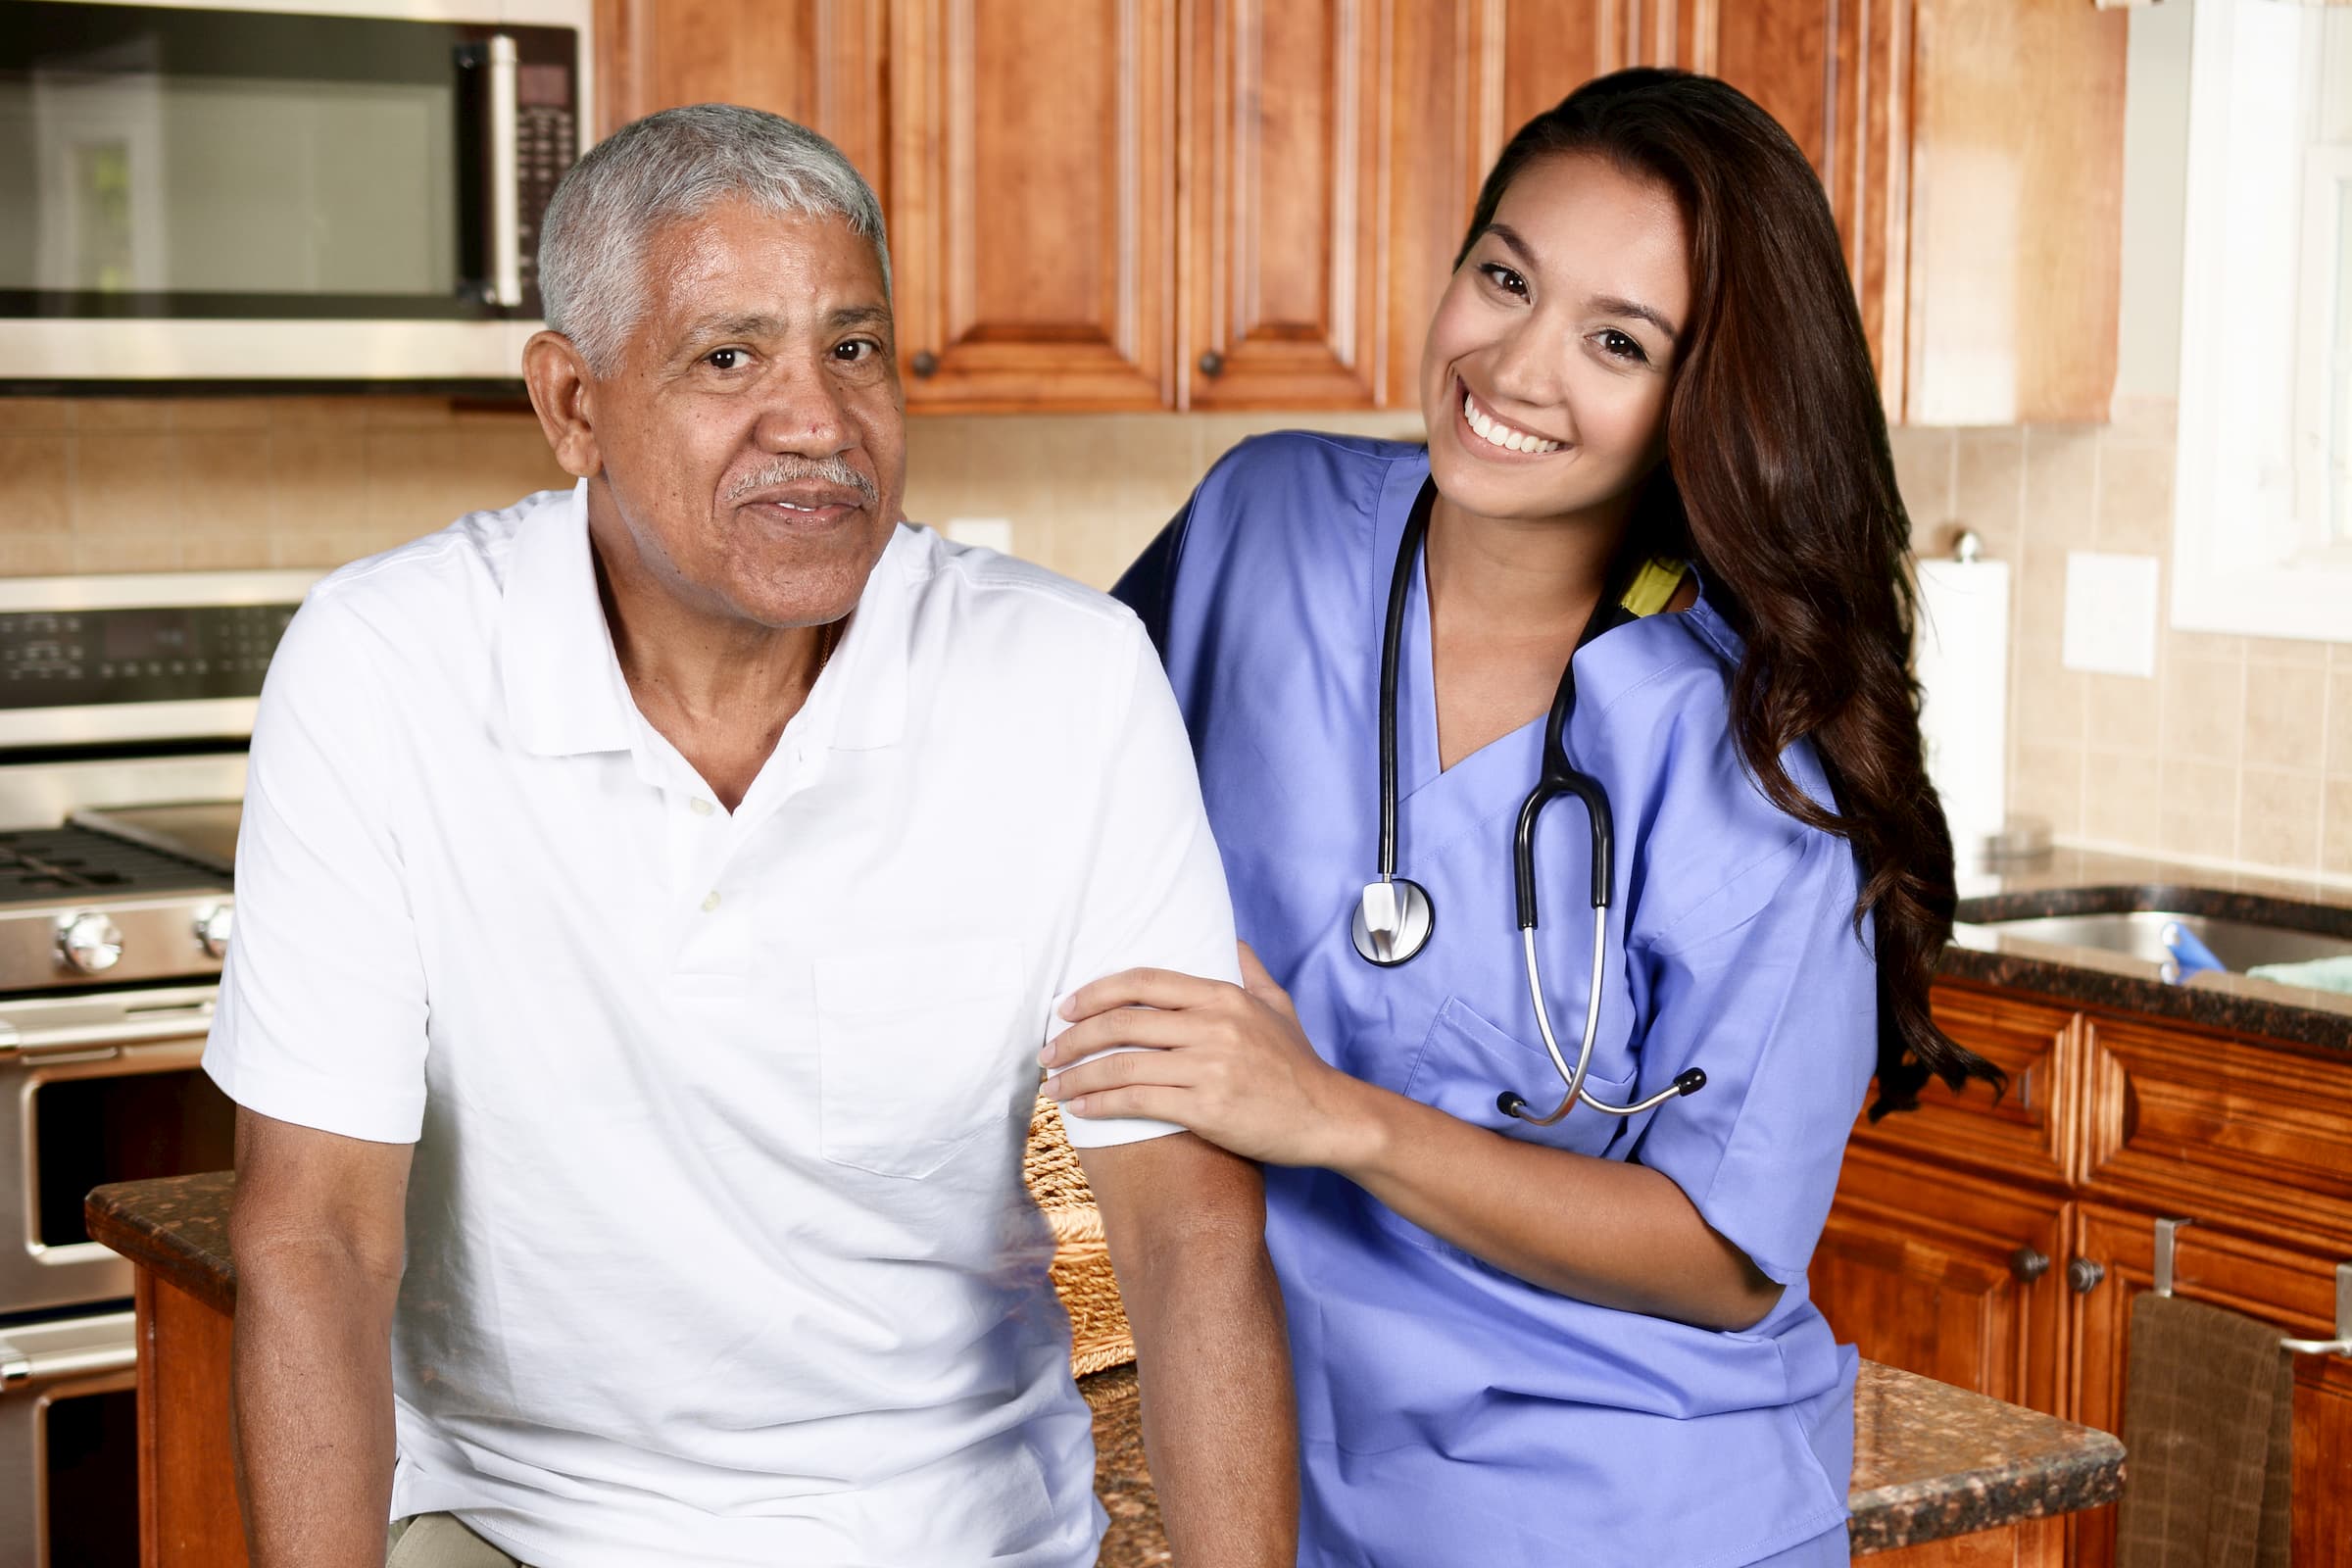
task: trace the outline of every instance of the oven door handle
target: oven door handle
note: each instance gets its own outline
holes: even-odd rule
[[[0,1022],[0,1053],[37,1058],[58,1053],[109,1046],[135,1046],[183,1040],[208,1028],[214,1014],[211,1004],[147,1013],[136,1016],[94,1023],[57,1025],[20,1033]]]
[[[0,1386],[13,1387],[121,1371],[136,1367],[136,1341],[49,1351],[26,1351],[0,1337]]]

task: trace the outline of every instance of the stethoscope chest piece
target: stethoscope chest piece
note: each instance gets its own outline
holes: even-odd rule
[[[1351,935],[1355,949],[1364,959],[1383,968],[1402,964],[1419,954],[1428,943],[1434,927],[1434,906],[1425,889],[1407,878],[1390,877],[1367,884],[1354,910]]]

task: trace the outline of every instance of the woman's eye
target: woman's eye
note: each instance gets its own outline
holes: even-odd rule
[[[1623,332],[1613,329],[1605,329],[1599,336],[1605,354],[1633,363],[1646,363],[1647,357],[1639,342]]]
[[[1524,278],[1514,270],[1499,264],[1489,264],[1481,265],[1480,270],[1489,280],[1507,293],[1519,298],[1526,298],[1527,289]]]

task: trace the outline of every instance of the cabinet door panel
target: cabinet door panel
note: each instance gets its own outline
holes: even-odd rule
[[[1859,1145],[1849,1148],[1835,1206],[1809,1272],[1811,1294],[1839,1338],[1853,1341],[1867,1358],[2054,1414],[2060,1412],[2066,1341],[2062,1276],[2067,1208],[2062,1199],[1999,1186]],[[2022,1247],[2048,1260],[2047,1271],[2029,1283],[2019,1279],[2012,1257]]]
[[[886,150],[882,37],[886,0],[601,0],[597,5],[600,134],[662,108],[704,102],[728,102],[765,109],[816,129],[837,144],[878,191],[882,188]]]
[[[1158,408],[1170,401],[1171,224],[1175,156],[1170,74],[1175,24],[1170,0],[898,0],[893,12],[891,74],[894,109],[891,209],[901,356],[910,407]]]
[[[1374,406],[1386,392],[1388,327],[1379,287],[1388,177],[1385,135],[1392,126],[1381,91],[1389,69],[1387,7],[1370,0],[1285,4],[1264,0],[1195,0],[1189,51],[1194,76],[1185,141],[1188,162],[1186,224],[1190,310],[1187,402],[1197,408]]]
[[[2077,1121],[2080,1074],[2075,1012],[2070,1008],[1994,991],[1944,982],[1934,987],[1932,1004],[1936,1021],[1958,1042],[1991,1061],[2009,1075],[2006,1092],[1997,1099],[1988,1085],[1974,1080],[1957,1093],[1935,1079],[1922,1091],[1919,1110],[1894,1114],[1873,1125],[1866,1115],[1856,1122],[1855,1139],[1886,1150],[1947,1154],[2004,1178],[2063,1187],[2070,1176],[2069,1147]]]
[[[2123,1431],[2132,1304],[2138,1293],[2152,1288],[2154,1267],[2153,1215],[2096,1203],[2080,1207],[2073,1254],[2101,1264],[2105,1276],[2093,1290],[2073,1298],[2078,1359],[2072,1419],[2118,1434]],[[2322,1339],[2333,1334],[2334,1255],[2294,1250],[2201,1223],[2177,1232],[2175,1292],[2278,1325],[2282,1335]],[[2293,1568],[2352,1568],[2352,1361],[2298,1356],[2294,1419],[2295,1519],[2291,1557]],[[2069,1516],[2074,1563],[2080,1568],[2108,1568],[2114,1556],[2114,1509],[2105,1508]]]
[[[1903,408],[1906,291],[1902,285],[1910,212],[1908,198],[1913,4],[1911,0],[1746,0],[1724,8],[1715,52],[1715,73],[1749,95],[1787,129],[1820,176],[1828,193],[1889,417],[1898,417]]]
[[[2338,1054],[2299,1054],[2279,1046],[2240,1041],[2174,1022],[2093,1016],[2087,1021],[2087,1105],[2082,1178],[2090,1191],[2166,1213],[2227,1220],[2320,1250],[2352,1255],[2352,1058]]]

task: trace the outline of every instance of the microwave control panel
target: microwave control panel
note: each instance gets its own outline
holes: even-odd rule
[[[269,661],[297,608],[296,604],[19,612],[0,613],[0,710],[258,697]]]

